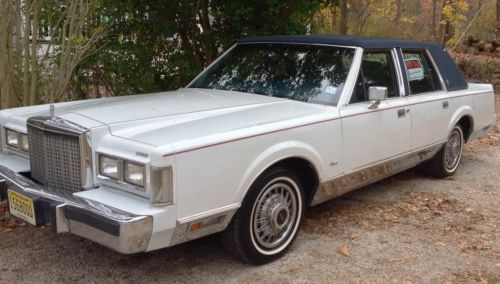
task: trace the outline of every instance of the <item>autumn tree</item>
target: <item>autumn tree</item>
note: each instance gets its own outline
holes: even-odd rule
[[[466,19],[465,13],[470,5],[464,0],[445,0],[443,2],[441,20],[439,32],[440,36],[440,43],[445,44],[452,39],[455,35],[456,31]]]

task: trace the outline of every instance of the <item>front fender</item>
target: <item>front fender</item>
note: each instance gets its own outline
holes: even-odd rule
[[[321,176],[324,171],[323,167],[324,163],[319,153],[311,146],[305,143],[298,141],[289,141],[285,142],[279,143],[268,148],[255,158],[253,162],[249,166],[245,172],[242,181],[238,187],[238,197],[241,203],[246,193],[250,187],[261,174],[275,164],[288,158],[300,158],[309,162],[314,168],[319,177]]]

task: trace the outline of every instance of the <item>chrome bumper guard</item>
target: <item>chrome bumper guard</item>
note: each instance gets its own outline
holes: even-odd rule
[[[123,212],[100,203],[76,197],[71,198],[59,196],[43,186],[37,184],[28,178],[12,171],[4,166],[0,166],[0,201],[7,199],[8,190],[14,191],[32,199],[35,210],[35,226],[50,225],[54,233],[69,233],[83,237],[124,254],[143,252],[147,249],[153,228],[153,220],[151,216],[138,216]]]

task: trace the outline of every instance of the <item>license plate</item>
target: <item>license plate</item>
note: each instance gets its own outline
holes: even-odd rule
[[[8,190],[8,194],[9,208],[10,214],[27,222],[33,225],[36,225],[35,213],[33,200],[21,194],[11,190]]]

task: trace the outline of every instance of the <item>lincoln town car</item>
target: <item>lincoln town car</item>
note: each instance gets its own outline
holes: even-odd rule
[[[428,174],[440,178],[453,175],[459,166],[464,144],[486,133],[495,124],[494,93],[492,85],[468,83],[443,46],[424,42],[390,39],[326,36],[271,36],[241,39],[184,88],[175,91],[31,106],[0,111],[0,198],[6,202],[11,215],[34,226],[49,226],[54,234],[70,233],[98,243],[124,254],[152,251],[218,233],[229,251],[246,262],[261,264],[275,260],[289,249],[297,235],[305,212],[308,208],[416,166]]]

